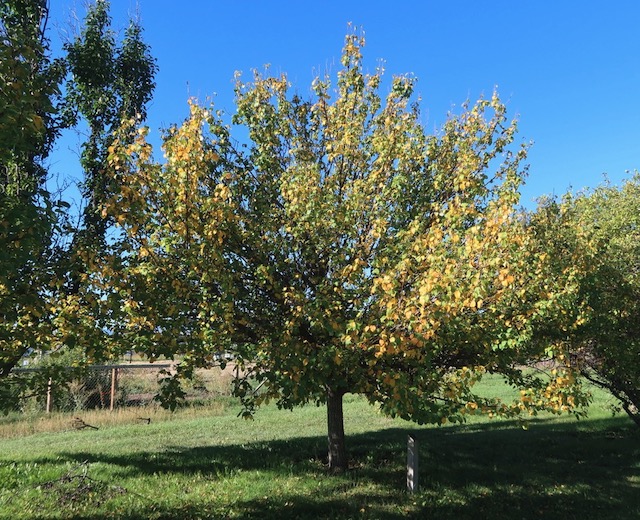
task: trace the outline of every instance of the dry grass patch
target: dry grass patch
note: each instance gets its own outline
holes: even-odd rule
[[[155,404],[142,407],[119,408],[112,411],[102,409],[73,412],[58,412],[47,414],[28,415],[22,414],[12,414],[0,418],[0,439],[22,437],[39,433],[51,433],[77,430],[80,426],[75,424],[75,418],[80,418],[85,424],[101,428],[127,425],[152,423],[190,419],[205,415],[210,416],[221,415],[227,407],[227,403],[222,400],[214,400],[204,406],[182,408],[174,412],[168,411]]]

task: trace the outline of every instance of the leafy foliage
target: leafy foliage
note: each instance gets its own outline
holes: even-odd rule
[[[0,8],[0,115],[0,164],[1,168],[0,187],[3,195],[32,194],[37,191],[44,179],[45,172],[41,162],[48,154],[62,124],[57,117],[56,104],[59,99],[59,85],[65,71],[64,64],[61,60],[51,59],[45,34],[48,13],[46,3],[38,0],[12,0],[3,2]]]
[[[65,45],[71,78],[67,84],[67,109],[70,117],[76,120],[80,117],[84,118],[89,128],[89,136],[83,147],[81,162],[85,174],[83,194],[87,202],[84,213],[85,241],[104,241],[107,226],[98,209],[109,195],[111,189],[104,171],[107,149],[112,139],[112,134],[122,118],[139,117],[142,121],[146,116],[146,105],[151,99],[155,85],[154,78],[157,68],[149,48],[142,39],[142,27],[132,19],[121,42],[117,41],[116,35],[112,28],[108,1],[98,0],[88,8],[82,32],[72,41]]]
[[[539,347],[530,341],[535,325],[554,313],[560,295],[546,293],[541,276],[547,257],[533,248],[515,209],[524,172],[525,147],[512,149],[516,128],[496,94],[452,116],[437,135],[428,135],[421,126],[418,105],[411,102],[415,81],[411,76],[395,77],[385,99],[380,94],[384,71],[363,72],[363,37],[348,35],[335,88],[328,77],[315,79],[309,102],[291,91],[287,78],[256,73],[249,84],[237,77],[235,122],[248,132],[248,144],[234,142],[221,114],[191,103],[189,116],[182,126],[169,128],[164,137],[165,164],[154,163],[145,130],[129,119],[109,151],[114,184],[121,187],[104,208],[123,228],[123,263],[102,281],[126,296],[126,328],[141,353],[184,357],[178,377],[190,373],[193,367],[211,362],[214,351],[232,349],[241,368],[235,389],[249,417],[256,406],[273,399],[284,409],[311,402],[329,404],[330,465],[337,469],[346,467],[341,401],[345,392],[362,393],[388,413],[423,422],[460,421],[472,413],[514,415],[525,412],[570,410],[576,403],[575,382],[557,349]],[[521,399],[511,404],[476,395],[472,388],[485,372],[498,372],[522,387]],[[551,379],[523,369],[525,363],[552,357],[556,372]]]
[[[542,204],[534,218],[534,225],[556,263],[556,283],[572,284],[578,286],[571,304],[574,309],[581,309],[580,325],[565,340],[582,374],[591,381],[609,390],[619,400],[622,407],[635,422],[640,424],[640,371],[638,365],[640,354],[639,334],[640,329],[640,177],[637,173],[620,187],[606,183],[593,190],[574,195],[569,194],[560,202],[549,200]]]
[[[118,47],[109,26],[108,2],[98,1],[89,9],[82,35],[66,47],[67,57],[52,59],[46,35],[48,14],[47,2],[38,0],[9,0],[0,6],[0,187],[0,333],[0,408],[11,407],[19,381],[46,382],[47,377],[7,379],[11,370],[23,357],[81,345],[89,359],[109,356],[114,342],[109,334],[109,321],[118,318],[113,294],[95,292],[90,273],[99,270],[107,224],[94,209],[108,194],[103,169],[110,134],[122,117],[144,117],[144,108],[152,93],[155,64],[141,38],[141,27],[133,22]],[[69,225],[69,204],[56,200],[47,187],[45,161],[61,129],[78,123],[80,115],[86,119],[90,128],[90,137],[85,145],[81,162],[86,171],[87,207],[83,226],[80,230]],[[72,74],[63,97],[59,91],[68,71]]]
[[[100,0],[89,6],[81,34],[64,46],[71,76],[67,84],[67,114],[76,124],[83,120],[89,128],[89,135],[84,143],[80,162],[84,170],[83,195],[85,204],[81,226],[73,232],[70,246],[62,262],[61,284],[66,310],[61,321],[60,329],[68,331],[66,343],[81,340],[88,359],[103,359],[115,356],[121,351],[130,348],[119,343],[116,328],[120,313],[120,299],[114,291],[96,282],[105,265],[119,259],[113,257],[108,237],[112,224],[99,209],[117,188],[105,173],[108,148],[113,139],[113,132],[123,118],[135,118],[141,122],[146,116],[146,105],[150,100],[155,86],[154,79],[157,68],[149,48],[142,39],[142,27],[132,19],[120,42],[112,28],[108,1]]]
[[[62,123],[56,115],[56,102],[59,98],[59,84],[65,69],[61,62],[50,58],[45,34],[47,15],[46,2],[17,0],[4,2],[0,8],[0,132],[0,275],[0,379],[4,380],[21,357],[46,341],[50,332],[47,291],[53,263],[52,243],[61,207],[53,202],[44,188],[45,172],[43,165]]]

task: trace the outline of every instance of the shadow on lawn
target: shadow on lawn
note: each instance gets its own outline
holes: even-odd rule
[[[233,503],[233,513],[218,504],[185,504],[182,508],[150,512],[142,509],[117,518],[161,518],[172,519],[195,518],[339,518],[530,519],[623,519],[640,518],[640,434],[624,418],[575,423],[535,421],[526,432],[513,423],[504,422],[446,428],[411,430],[420,442],[420,466],[421,492],[411,496],[404,491],[407,430],[394,428],[347,437],[354,467],[344,476],[331,477],[324,474],[325,441],[318,437],[246,444],[183,449],[176,447],[160,453],[140,452],[121,457],[97,453],[65,453],[57,455],[69,461],[112,464],[118,467],[113,479],[160,473],[200,475],[210,479],[214,494],[217,480],[245,471],[260,471],[275,477],[299,476],[309,479],[317,478],[321,484],[313,493],[284,493],[274,489],[274,495]],[[101,519],[109,516],[85,515],[70,518]]]

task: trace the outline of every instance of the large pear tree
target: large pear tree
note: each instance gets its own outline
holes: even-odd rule
[[[121,255],[94,280],[122,294],[128,318],[120,325],[138,351],[150,357],[181,356],[176,378],[167,380],[164,397],[179,394],[178,381],[195,367],[211,363],[218,351],[233,351],[238,367],[235,391],[249,417],[257,406],[273,400],[282,409],[312,403],[327,405],[330,470],[341,471],[348,466],[343,423],[343,398],[346,393],[362,394],[389,414],[423,422],[460,421],[472,413],[511,415],[543,409],[562,412],[575,406],[573,379],[564,365],[561,349],[538,347],[529,341],[534,328],[553,312],[558,295],[545,292],[540,276],[548,255],[531,247],[516,209],[526,147],[513,145],[516,131],[497,95],[465,107],[432,136],[424,130],[417,104],[412,102],[415,80],[407,75],[384,82],[382,67],[367,75],[362,60],[363,37],[347,35],[336,83],[326,76],[315,79],[308,98],[292,90],[286,77],[255,74],[249,83],[237,78],[234,126],[225,124],[224,115],[191,102],[188,120],[164,132],[164,163],[154,161],[146,130],[126,121],[110,149],[110,169],[119,191],[103,209],[122,226]],[[508,403],[474,393],[474,384],[487,372],[499,373],[521,389],[520,398]],[[553,358],[556,365],[552,378],[522,368],[532,360]],[[230,133],[238,127],[237,141]]]

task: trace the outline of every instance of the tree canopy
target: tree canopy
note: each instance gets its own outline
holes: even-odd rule
[[[573,361],[585,378],[611,392],[619,401],[621,406],[634,421],[640,425],[640,333],[640,177],[637,173],[619,187],[606,183],[594,189],[575,194],[567,194],[561,201],[547,200],[542,203],[533,218],[533,226],[541,242],[553,257],[556,264],[553,280],[555,284],[571,284],[577,287],[569,306],[580,313],[579,325],[570,335],[563,337],[573,357]]]
[[[12,0],[1,3],[0,12],[0,193],[0,267],[0,379],[4,379],[25,353],[38,347],[47,338],[47,298],[45,292],[50,280],[53,259],[52,250],[56,221],[56,206],[45,187],[46,169],[43,164],[62,125],[57,116],[56,105],[60,98],[59,85],[64,73],[64,64],[50,57],[45,33],[47,17],[46,2]]]
[[[120,41],[112,26],[108,1],[98,0],[88,9],[82,30],[72,41],[66,43],[65,48],[70,77],[66,87],[67,112],[74,121],[83,118],[89,128],[89,134],[82,147],[81,164],[84,171],[83,196],[86,203],[83,216],[83,242],[102,244],[109,224],[102,216],[99,209],[109,195],[108,177],[104,174],[107,151],[113,133],[123,118],[137,117],[141,120],[146,119],[146,106],[152,97],[155,86],[154,79],[157,68],[149,47],[142,38],[142,26],[135,20],[131,20]]]
[[[547,293],[541,277],[549,257],[531,245],[516,207],[527,147],[514,145],[516,130],[497,94],[464,107],[460,114],[451,116],[438,133],[430,136],[422,125],[418,104],[412,102],[415,80],[411,75],[392,78],[386,98],[380,94],[384,84],[382,67],[367,75],[362,59],[363,37],[350,33],[346,41],[335,86],[327,75],[313,81],[310,100],[293,91],[285,75],[273,76],[256,72],[249,83],[237,77],[235,127],[225,122],[224,113],[191,102],[188,120],[164,132],[164,163],[155,162],[145,128],[127,120],[110,148],[110,171],[118,191],[103,208],[122,228],[121,251],[99,282],[123,295],[127,318],[122,325],[138,351],[150,357],[182,355],[177,377],[167,381],[167,396],[178,389],[179,378],[208,363],[216,351],[232,350],[241,369],[234,387],[249,417],[257,405],[272,400],[285,409],[311,402],[328,404],[329,467],[342,470],[347,466],[341,401],[345,393],[361,393],[388,413],[421,422],[460,421],[469,413],[512,415],[540,410],[563,411],[578,405],[562,349],[544,348],[530,341],[535,327],[553,313],[563,294]],[[508,403],[474,393],[474,384],[487,372],[500,373],[521,389],[520,398]],[[553,378],[523,369],[528,362],[546,359],[554,364]],[[249,139],[234,140],[232,132],[237,125]]]
[[[82,342],[87,359],[108,354],[109,334],[108,323],[118,313],[111,294],[94,292],[95,287],[91,282],[91,272],[98,270],[102,245],[109,225],[95,209],[110,193],[105,184],[106,151],[113,131],[123,117],[135,116],[142,120],[154,86],[155,63],[141,37],[141,26],[132,21],[120,44],[110,27],[109,2],[100,0],[89,6],[83,29],[76,39],[65,46],[65,54],[55,58],[51,56],[47,34],[48,3],[40,0],[8,0],[0,6],[0,183],[0,363],[0,408],[15,405],[9,386],[19,381],[16,377],[8,378],[13,368],[25,357],[56,352],[63,347],[73,347]],[[85,119],[91,131],[80,159],[84,172],[86,210],[82,225],[72,227],[70,206],[49,189],[46,160],[61,130],[77,125],[81,117]]]

